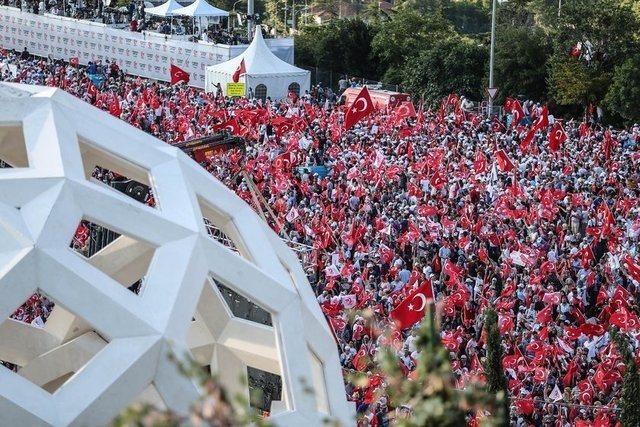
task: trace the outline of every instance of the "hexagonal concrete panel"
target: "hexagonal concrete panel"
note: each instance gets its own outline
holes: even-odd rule
[[[246,204],[183,153],[58,89],[0,83],[0,157],[12,167],[0,169],[0,360],[13,371],[0,368],[0,425],[104,425],[136,399],[153,397],[171,410],[186,411],[200,392],[195,382],[182,376],[169,354],[189,355],[216,374],[229,390],[242,392],[238,378],[250,368],[277,375],[282,379],[281,400],[272,404],[270,421],[281,426],[320,425],[327,416],[347,425],[353,424],[353,408],[346,400],[336,346],[297,258]],[[85,245],[82,226],[89,228],[96,224],[114,234],[97,253],[75,253]],[[234,316],[225,300],[230,295],[258,310],[265,320],[261,323]],[[37,321],[25,315],[16,320],[16,307],[38,305],[36,291],[46,296],[46,316]],[[115,191],[101,175],[113,171],[135,183]],[[231,241],[234,251],[220,244],[220,235]],[[153,203],[144,203],[147,189],[153,196]],[[229,295],[223,295],[216,284],[223,285]],[[211,226],[220,232],[212,236]]]

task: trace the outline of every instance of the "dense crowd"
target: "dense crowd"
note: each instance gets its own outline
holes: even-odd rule
[[[597,118],[561,123],[568,139],[553,148],[548,141],[561,124],[540,103],[522,101],[523,118],[507,113],[500,122],[461,109],[464,101],[451,94],[438,109],[407,117],[391,108],[375,111],[349,131],[343,130],[344,109],[325,98],[330,91],[316,89],[300,98],[282,100],[230,99],[183,85],[172,86],[107,71],[103,88],[97,89],[84,69],[3,52],[0,61],[19,65],[18,76],[3,74],[2,79],[57,86],[170,144],[229,129],[247,139],[246,153],[234,150],[203,161],[203,166],[252,204],[248,184],[238,171],[246,171],[275,213],[271,226],[282,235],[317,248],[317,266],[307,271],[322,308],[336,334],[345,371],[358,370],[370,376],[366,386],[347,383],[347,394],[364,416],[362,425],[386,426],[393,415],[412,408],[392,408],[383,391],[384,381],[371,361],[381,346],[394,346],[399,361],[410,378],[419,354],[412,327],[385,337],[379,332],[391,324],[389,313],[417,287],[430,283],[442,314],[440,338],[449,351],[457,387],[464,388],[469,381],[484,381],[484,308],[491,303],[498,311],[503,343],[505,373],[512,398],[511,421],[516,426],[615,426],[624,366],[609,338],[608,325],[617,325],[630,335],[634,354],[639,355],[639,217],[640,130],[637,125],[625,130],[603,129]],[[369,309],[370,316],[348,316],[352,309]]]

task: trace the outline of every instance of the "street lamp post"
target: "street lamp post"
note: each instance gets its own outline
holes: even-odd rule
[[[292,25],[292,29],[294,32],[295,33],[296,28],[295,9],[295,0],[292,0],[292,8],[291,15]]]
[[[249,40],[250,41],[251,41],[253,36],[254,18],[255,13],[254,6],[254,0],[248,0],[247,3],[247,36]]]
[[[493,0],[492,9],[491,34],[490,55],[489,86],[490,90],[494,88],[494,60],[495,42],[496,20],[496,10],[497,0]],[[489,101],[489,116],[493,115],[493,97],[490,92]]]

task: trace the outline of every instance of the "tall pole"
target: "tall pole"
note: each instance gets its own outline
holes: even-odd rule
[[[494,60],[495,42],[496,20],[496,14],[497,0],[493,0],[492,7],[491,35],[490,54],[489,87],[494,89]],[[493,97],[489,95],[489,115],[493,115]]]
[[[295,0],[292,0],[292,9],[291,13],[292,25],[292,29],[294,32],[294,34],[296,29],[295,10]]]
[[[288,35],[287,26],[287,0],[285,0],[284,5],[284,28],[285,36]]]
[[[561,14],[562,0],[558,0],[558,18],[560,18]]]
[[[254,0],[248,0],[247,3],[247,29],[248,37],[249,41],[251,41],[253,37],[254,17]]]

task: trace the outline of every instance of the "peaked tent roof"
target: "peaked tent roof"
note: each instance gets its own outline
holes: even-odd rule
[[[183,7],[175,0],[169,0],[164,3],[156,7],[150,8],[145,10],[145,13],[147,13],[158,16],[174,16],[177,9],[181,9]]]
[[[179,15],[197,17],[225,16],[229,16],[229,12],[217,8],[211,5],[205,0],[197,0],[188,6],[179,9],[174,11],[174,14]]]
[[[297,67],[284,61],[276,56],[265,43],[259,25],[256,29],[254,38],[246,50],[241,54],[223,63],[209,67],[219,72],[233,74],[244,58],[246,73],[248,75],[263,75],[274,74],[297,75],[309,72],[308,71]]]

